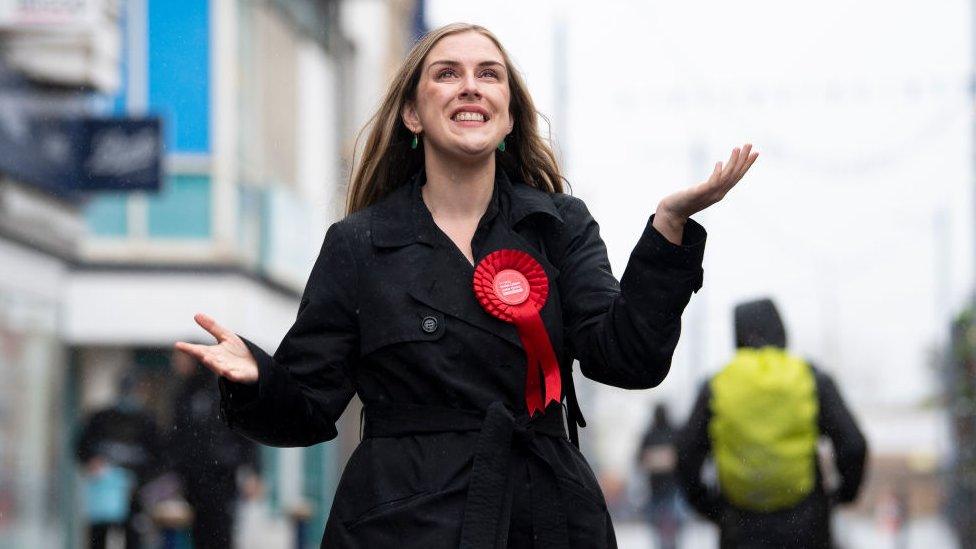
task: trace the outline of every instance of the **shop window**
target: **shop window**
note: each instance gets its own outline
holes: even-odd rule
[[[155,238],[209,238],[211,231],[211,189],[209,176],[177,176],[170,178],[162,193],[148,198],[148,236]]]
[[[128,231],[127,202],[127,194],[111,194],[94,196],[86,205],[84,209],[85,220],[90,232],[96,236],[105,237],[118,237],[125,236]]]

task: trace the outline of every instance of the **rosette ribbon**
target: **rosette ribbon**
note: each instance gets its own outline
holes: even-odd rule
[[[496,251],[486,256],[476,267],[473,280],[474,292],[481,306],[492,316],[515,325],[526,355],[526,374],[525,393],[526,405],[530,416],[543,411],[551,401],[559,402],[561,395],[561,382],[559,365],[545,326],[539,314],[548,296],[549,282],[542,266],[531,255],[519,250],[506,249]]]

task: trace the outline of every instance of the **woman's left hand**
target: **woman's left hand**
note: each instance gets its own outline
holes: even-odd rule
[[[746,144],[741,150],[735,147],[727,163],[717,162],[709,180],[674,193],[662,199],[658,206],[653,223],[654,227],[671,242],[675,244],[681,244],[684,225],[690,216],[720,201],[742,178],[758,157],[758,152],[752,152],[752,144]]]

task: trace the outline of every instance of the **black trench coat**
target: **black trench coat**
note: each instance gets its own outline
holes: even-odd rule
[[[262,444],[303,447],[336,438],[335,422],[355,392],[364,403],[364,437],[342,474],[321,546],[352,548],[554,547],[599,548],[616,546],[612,525],[598,483],[581,453],[567,437],[562,407],[553,404],[533,421],[527,417],[524,394],[525,356],[515,327],[489,315],[479,306],[472,289],[473,266],[434,222],[420,195],[423,172],[378,203],[330,226],[301,300],[298,315],[273,357],[245,340],[260,366],[257,385],[240,385],[221,380],[222,414],[231,427]],[[614,386],[633,389],[654,387],[666,376],[680,330],[680,314],[701,283],[705,230],[692,220],[685,226],[683,246],[672,245],[648,223],[619,284],[612,274],[598,226],[581,200],[564,194],[548,194],[508,178],[499,167],[491,201],[471,243],[476,261],[499,249],[519,249],[532,255],[546,269],[551,289],[541,315],[560,362],[572,422],[583,424],[572,393],[571,370],[574,358],[587,378]]]

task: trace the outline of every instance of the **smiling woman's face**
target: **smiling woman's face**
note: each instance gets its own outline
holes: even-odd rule
[[[494,149],[512,129],[512,119],[509,112],[510,94],[508,75],[501,52],[490,39],[476,32],[464,32],[443,37],[431,50],[424,61],[419,78],[415,102],[405,105],[402,115],[406,126],[415,133],[423,132],[424,143],[429,152],[456,158],[478,158],[493,153]]]

